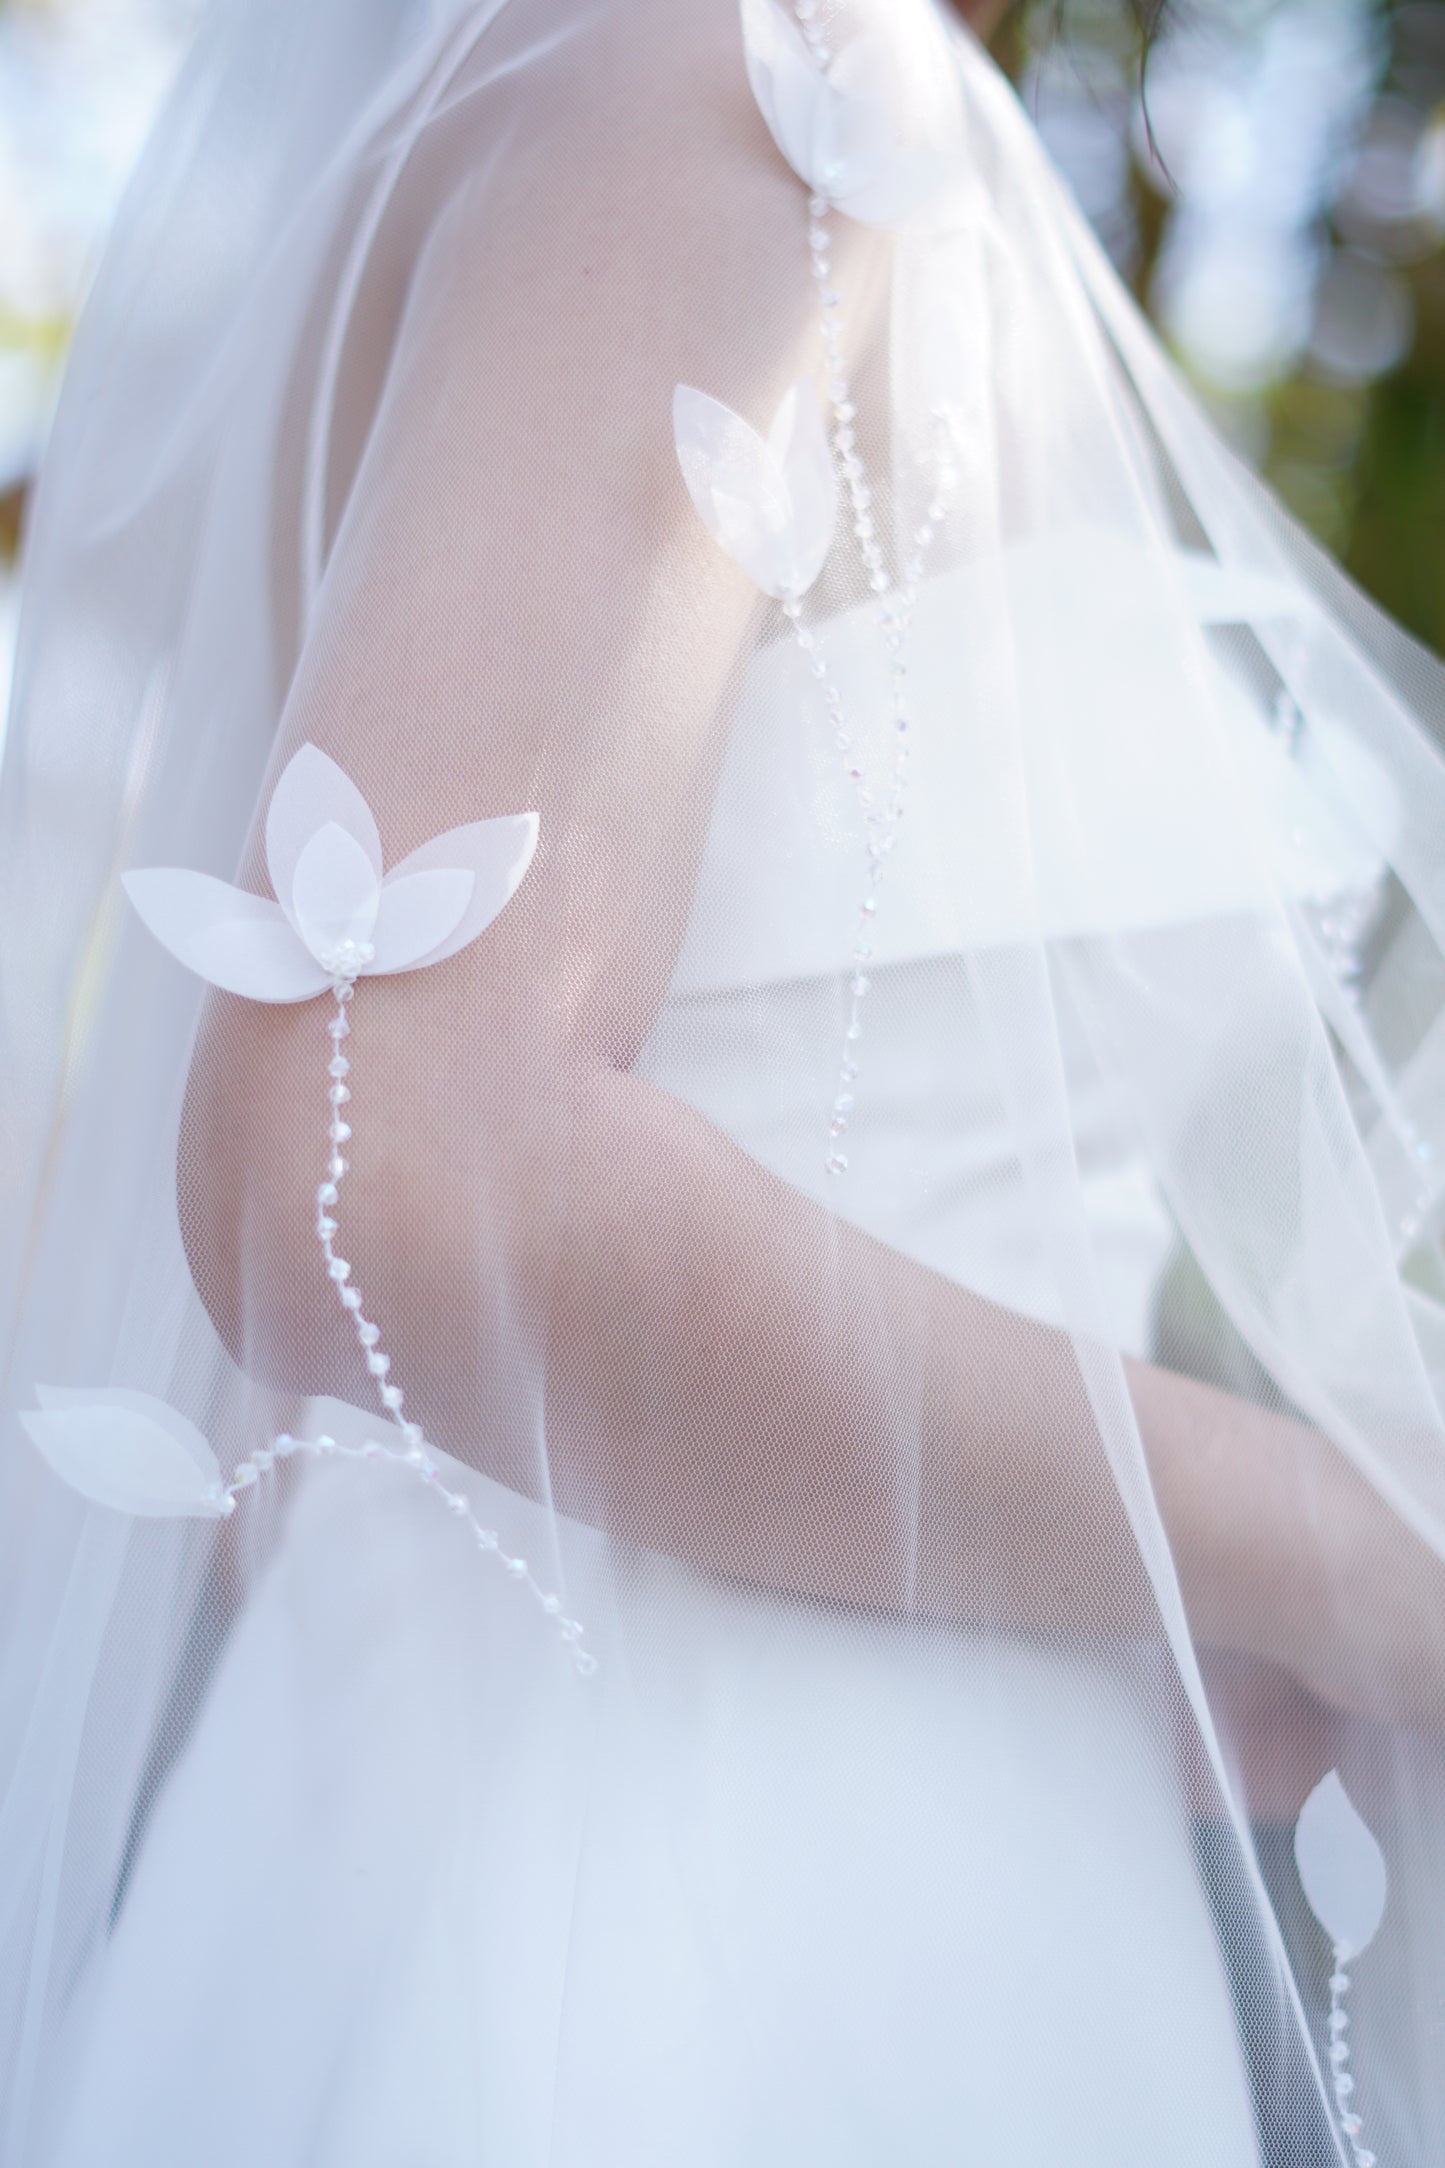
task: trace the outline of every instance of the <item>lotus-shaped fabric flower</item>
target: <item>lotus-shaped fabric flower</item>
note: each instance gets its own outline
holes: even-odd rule
[[[961,170],[962,106],[946,38],[927,8],[898,1],[889,36],[863,35],[851,40],[824,70],[818,65],[790,12],[773,0],[742,0],[742,25],[748,79],[763,116],[782,155],[808,187],[860,222],[881,227],[901,226],[930,205]]]
[[[124,1389],[78,1390],[37,1386],[38,1410],[22,1412],[20,1421],[49,1465],[71,1488],[95,1503],[135,1516],[221,1518],[228,1512],[218,1461],[200,1430],[165,1403],[146,1394]]]
[[[690,386],[678,385],[674,393],[675,444],[682,473],[697,511],[713,537],[765,593],[777,599],[799,597],[813,585],[831,548],[836,515],[836,484],[823,416],[812,385],[805,380],[794,385],[783,398],[766,440],[729,407]]]
[[[1384,1913],[1388,1888],[1387,1868],[1379,1844],[1349,1798],[1337,1771],[1332,1771],[1312,1790],[1298,1818],[1293,1842],[1300,1881],[1313,1912],[1339,1954],[1359,1955],[1373,1939]]]
[[[385,874],[377,825],[362,795],[337,764],[313,745],[304,744],[285,768],[271,800],[266,823],[266,859],[277,902],[243,891],[203,873],[167,867],[124,875],[126,893],[151,932],[186,966],[216,987],[263,1002],[288,1003],[311,999],[338,980],[415,970],[447,958],[472,942],[501,911],[522,881],[535,851],[539,822],[534,812],[482,820],[449,830],[417,849]]]

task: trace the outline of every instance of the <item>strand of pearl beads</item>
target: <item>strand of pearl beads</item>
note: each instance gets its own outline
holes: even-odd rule
[[[1333,1969],[1329,1980],[1330,2002],[1328,2021],[1329,2042],[1328,2053],[1333,2088],[1342,2132],[1350,2147],[1354,2168],[1377,2168],[1377,2155],[1361,2142],[1362,2120],[1353,2105],[1355,2081],[1349,2069],[1350,2051],[1346,2036],[1350,2021],[1343,2004],[1351,1977],[1345,1968],[1351,1953],[1349,1945],[1337,1941],[1333,1947]]]
[[[847,1171],[848,1159],[841,1142],[851,1119],[866,996],[881,881],[905,807],[912,747],[907,685],[910,639],[926,557],[957,481],[946,416],[934,416],[935,483],[925,518],[910,537],[902,587],[894,587],[877,534],[865,464],[856,444],[856,414],[847,371],[839,292],[832,286],[828,198],[813,192],[808,203],[810,267],[818,296],[832,423],[831,442],[852,509],[853,528],[888,661],[890,734],[893,753],[888,789],[880,803],[850,732],[841,691],[831,676],[818,636],[802,624],[801,599],[784,596],[782,608],[821,688],[836,748],[843,757],[864,821],[867,876],[850,957],[844,1045],[831,1102],[825,1171],[834,1178]],[[798,0],[797,16],[816,63],[825,69],[831,57],[816,27],[816,9]]]
[[[479,1550],[496,1556],[509,1576],[529,1589],[545,1614],[553,1620],[579,1674],[587,1677],[597,1670],[597,1659],[581,1646],[583,1627],[564,1613],[560,1597],[542,1588],[524,1558],[508,1554],[495,1531],[482,1526],[465,1494],[447,1488],[420,1424],[403,1415],[404,1394],[390,1376],[391,1360],[380,1345],[380,1328],[365,1316],[361,1291],[351,1279],[351,1265],[334,1249],[338,1226],[334,1211],[349,1163],[341,1150],[353,1132],[343,1113],[352,1096],[346,1081],[351,1065],[340,1048],[351,1032],[346,1010],[354,995],[356,974],[372,957],[369,945],[346,943],[328,959],[336,1008],[325,1027],[333,1045],[329,1063],[330,1151],[326,1177],[317,1187],[315,1230],[328,1274],[350,1318],[384,1411],[400,1432],[401,1444],[394,1447],[376,1439],[348,1448],[326,1435],[310,1441],[284,1433],[239,1464],[225,1494],[229,1513],[239,1492],[252,1486],[277,1460],[301,1451],[318,1457],[383,1458],[409,1470],[433,1493],[447,1512],[467,1526]]]

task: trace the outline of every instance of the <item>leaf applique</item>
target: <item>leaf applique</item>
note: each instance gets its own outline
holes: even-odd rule
[[[1359,1955],[1373,1939],[1384,1913],[1388,1884],[1386,1864],[1378,1842],[1348,1797],[1337,1770],[1331,1772],[1312,1790],[1297,1820],[1294,1841],[1295,1858],[1304,1893],[1317,1919],[1341,1956]]]
[[[139,1517],[223,1517],[228,1509],[219,1466],[203,1433],[171,1407],[149,1395],[125,1389],[82,1390],[37,1386],[38,1409],[20,1413],[21,1423],[53,1471],[73,1489],[96,1504]]]

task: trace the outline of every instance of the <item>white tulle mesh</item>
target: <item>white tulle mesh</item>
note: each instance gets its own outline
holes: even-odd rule
[[[832,218],[832,265],[880,548],[897,565],[933,498],[941,414],[956,475],[920,581],[909,655],[913,767],[871,939],[843,1176],[824,1172],[865,868],[863,825],[806,653],[701,524],[673,458],[673,387],[694,385],[765,432],[790,384],[825,380],[805,187],[775,150],[749,91],[733,0],[268,5],[213,15],[131,194],[79,339],[35,516],[0,818],[6,1439],[0,1469],[0,2058],[6,2162],[677,2164],[1010,2161],[1428,2164],[1442,2147],[1445,1492],[1440,669],[1357,596],[1210,435],[1084,230],[1001,79],[962,32],[952,42],[966,153],[949,214],[893,233]],[[358,1446],[383,1419],[310,1227],[326,1145],[326,1002],[276,1008],[206,993],[126,907],[123,872],[180,865],[266,892],[261,823],[276,777],[305,739],[341,764],[375,812],[388,865],[457,823],[537,809],[540,851],[515,900],[470,950],[430,969],[356,985],[341,1234],[408,1400],[468,1510],[581,1622],[600,1669],[580,1678],[546,1614],[405,1469],[296,1454],[215,1522],[129,1520],[67,1491],[14,1420],[41,1385],[150,1393],[201,1430],[227,1474],[282,1432]],[[1350,1990],[1359,2138],[1340,2128],[1327,2028],[1329,1941],[1299,1894],[1288,1832],[1308,1791],[1337,1765],[1386,1856],[1391,1899]],[[888,758],[888,662],[848,504],[803,614],[874,765]],[[937,37],[941,18],[848,0],[825,34]]]

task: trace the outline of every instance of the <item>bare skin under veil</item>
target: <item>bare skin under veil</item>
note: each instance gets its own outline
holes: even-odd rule
[[[378,66],[373,102],[303,193],[315,228],[293,267],[260,249],[169,444],[153,415],[154,462],[76,495],[85,345],[35,532],[35,595],[7,761],[9,880],[30,882],[45,850],[36,783],[65,705],[53,627],[80,619],[131,528],[142,621],[154,613],[142,719],[109,722],[108,785],[85,847],[94,917],[60,911],[44,937],[51,1036],[7,1022],[27,1079],[10,1175],[26,1240],[15,1247],[12,1404],[33,1378],[154,1390],[200,1421],[224,1460],[314,1403],[372,1404],[353,1333],[319,1269],[308,1201],[316,1187],[319,1012],[179,989],[173,967],[120,915],[116,873],[133,865],[199,864],[262,890],[261,819],[284,765],[307,742],[331,756],[374,808],[390,861],[457,822],[535,808],[542,838],[532,872],[483,942],[431,971],[364,982],[350,1013],[349,1254],[437,1448],[523,1503],[601,1617],[606,1687],[647,1704],[640,1559],[910,1648],[1121,1652],[1227,1914],[1243,1922],[1249,1984],[1238,1993],[1278,2052],[1260,2121],[1294,2113],[1327,2146],[1326,2060],[1261,1880],[1249,1817],[1282,1822],[1337,1760],[1393,1857],[1395,1918],[1363,2040],[1392,2034],[1379,2109],[1407,2162],[1439,2139],[1439,2085],[1423,2064],[1445,1722],[1444,1479],[1429,1286],[1396,1272],[1376,1078],[1324,1013],[1308,948],[1313,901],[1273,871],[1193,922],[1051,928],[1035,899],[1006,938],[971,945],[969,854],[927,865],[940,928],[929,949],[889,957],[875,991],[885,1037],[893,1015],[935,1016],[931,1092],[965,1045],[1012,1140],[1008,1224],[1049,1291],[1036,1305],[930,1251],[927,1218],[961,1179],[919,1104],[887,1109],[917,1171],[917,1224],[870,1189],[867,1048],[849,1177],[830,1188],[809,1148],[770,1143],[767,1110],[832,1056],[836,988],[808,992],[764,959],[682,985],[739,743],[735,718],[781,670],[787,636],[758,590],[704,532],[679,482],[669,419],[674,385],[696,383],[761,425],[820,366],[806,193],[768,138],[740,61],[732,0],[460,9],[431,40]],[[1146,349],[967,32],[958,46],[978,204],[963,241],[835,220],[831,277],[848,327],[859,437],[883,521],[901,532],[912,492],[911,317],[941,286],[963,295],[976,338],[959,407],[966,416],[957,507],[936,562],[955,600],[920,616],[920,730],[955,736],[1015,779],[999,850],[1020,895],[1044,894],[1034,856],[1045,829],[1024,658],[1031,641],[1066,640],[1011,568],[1114,539],[1115,669],[1163,649],[1176,687],[1166,726],[1196,783],[1190,804],[1166,764],[1138,775],[1137,831],[1195,827],[1245,838],[1242,865],[1272,819],[1218,718],[1287,689],[1341,771],[1352,730],[1422,822],[1441,762],[1419,723],[1439,686],[1250,491]],[[156,1755],[202,1587],[219,1618],[245,1618],[285,1504],[182,1544],[145,1529],[111,1561],[117,1614],[144,1654],[144,1691],[95,1655],[97,1687],[78,1691],[72,1783],[113,1794],[74,1873],[70,1977],[95,1964],[145,1780],[160,1797],[183,1738]],[[1144,1341],[1118,1328],[1092,1261],[1086,1106],[1152,1169],[1177,1271],[1182,1258],[1213,1291],[1187,1361],[1160,1320]],[[6,2000],[31,2103],[63,2071],[69,1987],[17,1962]],[[94,1537],[28,1461],[17,1496],[40,1535],[14,1586],[40,1607],[45,1579]],[[1436,907],[1409,824],[1396,853],[1370,838],[1399,924]],[[810,608],[825,640],[869,605],[853,567],[831,562]],[[1245,598],[1201,625],[1180,555],[1212,558]],[[676,1076],[751,1077],[757,1118],[732,1123]],[[127,1174],[100,1149],[106,1079],[143,1140]],[[56,1307],[82,1208],[92,1228],[72,1314]],[[1086,825],[1085,755],[1060,740],[1053,766]],[[135,1289],[110,1294],[116,1242],[138,1225]],[[506,1648],[446,1657],[461,1691]],[[204,683],[220,717],[198,760],[192,719]],[[98,292],[97,319],[118,308],[142,256]],[[265,383],[237,390],[269,319]],[[90,974],[83,1024],[54,991]],[[264,666],[226,683],[225,658],[263,648]]]

